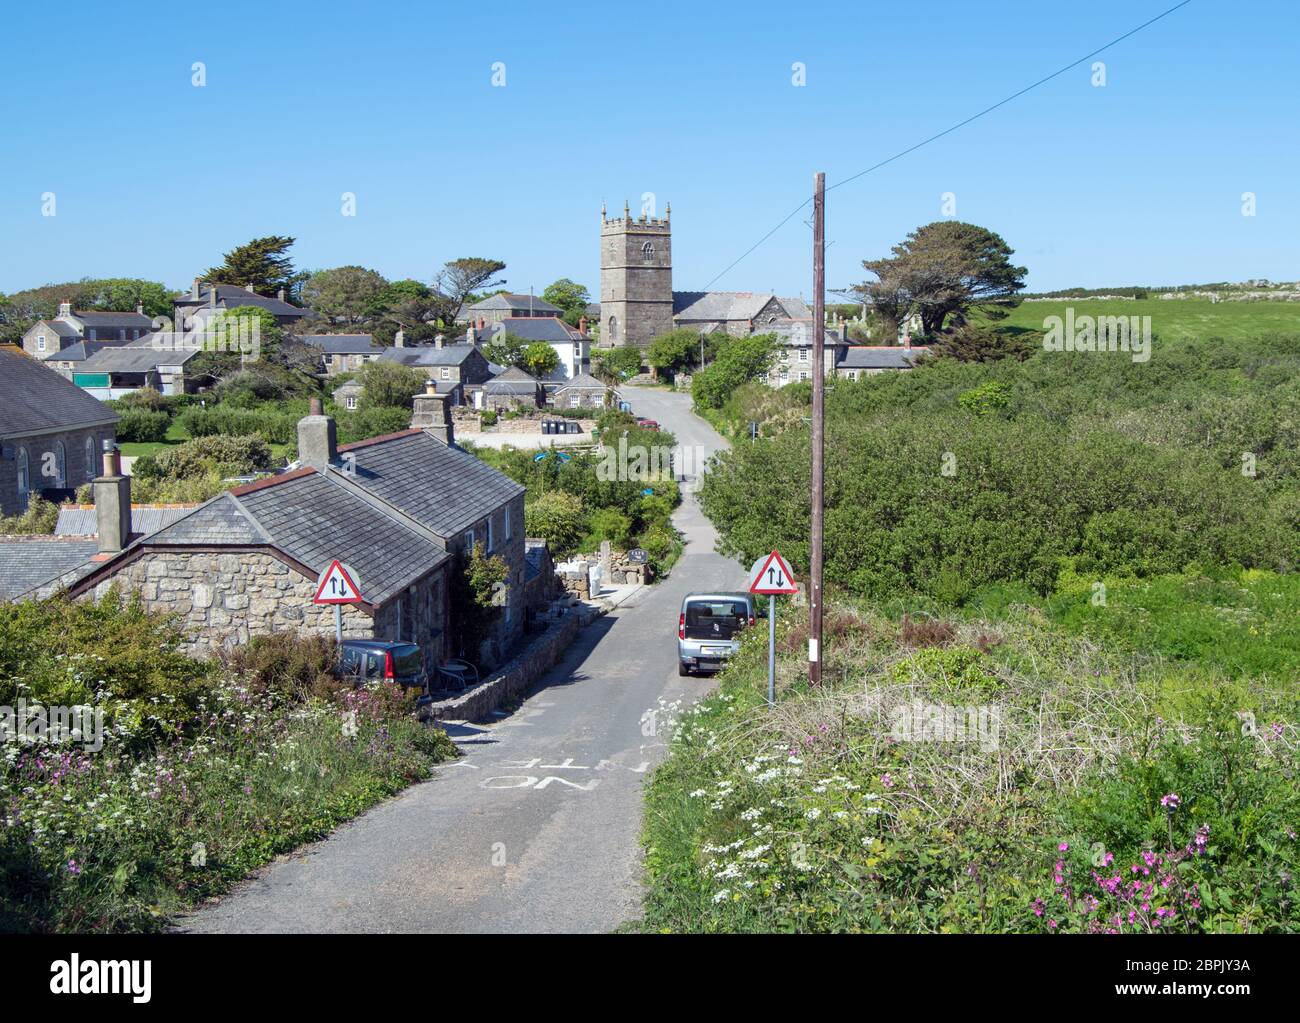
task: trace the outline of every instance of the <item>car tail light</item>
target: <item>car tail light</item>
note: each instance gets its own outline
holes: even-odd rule
[[[384,679],[395,679],[394,662],[393,653],[390,651],[385,652],[385,662]]]
[[[753,627],[756,623],[756,616],[751,615],[748,620],[749,626]]]
[[[685,615],[683,612],[679,617],[679,626],[678,633],[679,639],[685,639]]]

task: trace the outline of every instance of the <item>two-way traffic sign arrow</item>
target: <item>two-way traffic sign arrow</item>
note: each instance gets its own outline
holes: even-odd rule
[[[755,562],[751,569],[749,592],[765,595],[792,594],[798,592],[793,575],[788,565],[779,553],[774,550],[771,554]]]

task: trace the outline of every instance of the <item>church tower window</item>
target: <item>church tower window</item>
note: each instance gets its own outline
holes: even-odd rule
[[[650,241],[646,241],[642,247],[642,251],[643,261],[648,262],[653,262],[655,257],[655,245]]]

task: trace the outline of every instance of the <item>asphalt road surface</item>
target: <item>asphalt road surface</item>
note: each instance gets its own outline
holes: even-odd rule
[[[180,922],[179,929],[200,932],[528,932],[605,932],[639,916],[641,896],[640,832],[643,781],[665,750],[652,713],[664,702],[690,701],[712,688],[710,680],[677,676],[675,635],[680,601],[688,591],[742,588],[744,569],[713,552],[715,532],[688,495],[675,517],[687,548],[668,578],[644,589],[615,613],[595,620],[517,710],[486,725],[452,725],[448,731],[466,755],[439,769],[435,778],[404,791],[291,858],[271,864],[225,899]],[[678,464],[690,469],[726,443],[690,410],[690,397],[650,388],[625,388],[635,413],[657,420],[686,447]]]

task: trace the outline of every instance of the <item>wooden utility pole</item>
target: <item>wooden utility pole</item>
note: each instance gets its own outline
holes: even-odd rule
[[[824,442],[824,398],[825,394],[824,313],[825,274],[824,259],[825,173],[817,171],[814,176],[813,219],[813,368],[811,440],[811,524],[809,602],[809,680],[811,685],[819,687],[822,677],[823,564]]]

